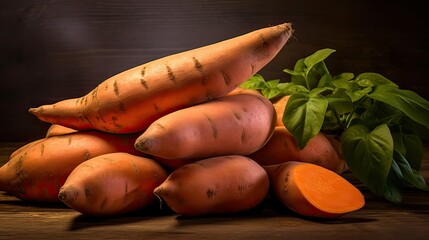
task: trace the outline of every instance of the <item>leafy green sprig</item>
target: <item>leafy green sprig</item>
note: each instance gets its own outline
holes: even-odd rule
[[[409,90],[400,89],[398,85],[378,73],[368,72],[357,75],[347,72],[332,76],[324,62],[335,50],[327,48],[322,49],[307,57],[297,60],[293,70],[283,69],[292,76],[289,82],[283,82],[279,79],[266,81],[261,75],[255,75],[240,86],[257,90],[270,99],[290,94],[282,119],[285,126],[294,137],[299,147],[304,148],[308,141],[320,132],[339,136],[341,141],[343,157],[352,173],[374,193],[394,203],[402,202],[403,187],[410,185],[429,192],[429,187],[419,172],[420,167],[423,156],[423,142],[429,135],[429,102],[414,92]]]

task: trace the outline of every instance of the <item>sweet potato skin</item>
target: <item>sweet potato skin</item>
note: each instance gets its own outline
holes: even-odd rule
[[[257,206],[266,197],[269,187],[269,181],[266,172],[262,167],[252,160],[240,155],[229,155],[200,160],[180,167],[172,172],[166,180],[154,190],[154,193],[174,211],[180,215],[194,217],[210,215],[229,214],[248,210]]]
[[[122,214],[137,210],[142,210],[151,206],[158,200],[152,191],[163,182],[168,177],[168,172],[159,164],[155,160],[145,157],[136,156],[128,153],[120,152],[116,152],[98,156],[88,160],[78,165],[70,174],[64,184],[59,191],[58,198],[64,203],[73,209],[85,215],[98,216],[110,216]]]
[[[263,166],[277,164],[290,161],[306,162],[316,164],[336,172],[341,173],[344,171],[344,160],[339,158],[337,153],[327,138],[321,133],[312,138],[303,149],[299,149],[293,137],[284,126],[276,126],[272,136],[266,144],[259,150],[247,156]]]
[[[277,117],[276,126],[284,126],[283,120],[282,120],[285,109],[290,96],[291,95],[285,95],[273,101],[273,105],[277,114]]]
[[[320,166],[314,164],[302,162],[292,161],[280,164],[264,166],[270,180],[270,193],[288,208],[301,216],[330,219],[337,218],[349,213],[356,211],[364,206],[365,200],[361,192],[354,186],[345,179],[336,173]]]
[[[138,135],[117,135],[95,131],[90,131],[86,132],[79,132],[62,135],[54,136],[37,140],[15,155],[5,164],[0,169],[0,189],[20,199],[29,201],[50,202],[58,202],[58,191],[72,170],[81,163],[91,158],[102,154],[119,151],[132,153],[138,155],[143,155],[142,153],[135,150],[133,144]]]
[[[265,144],[271,136],[275,126],[276,115],[272,105],[269,100],[262,96],[254,94],[242,93],[224,97],[174,112],[167,115],[157,120],[144,132],[137,139],[135,145],[136,149],[154,157],[170,168],[176,168],[181,165],[209,157],[238,154],[239,155],[245,155],[255,152]]]
[[[253,75],[274,58],[274,57],[287,42],[293,31],[290,22],[261,29],[231,39],[158,59],[127,70],[107,79],[82,98],[68,99],[52,104],[29,109],[30,112],[42,121],[58,124],[78,130],[93,129],[115,133],[131,133],[143,131],[156,119],[176,110],[224,96]]]
[[[77,130],[70,128],[57,124],[52,124],[48,129],[46,133],[46,138],[54,136],[62,135],[70,133],[77,132]]]

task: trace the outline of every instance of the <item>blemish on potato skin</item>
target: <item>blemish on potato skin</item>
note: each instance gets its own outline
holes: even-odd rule
[[[209,199],[210,199],[216,196],[217,192],[215,189],[208,189],[206,193],[206,194],[208,198]]]
[[[171,68],[167,65],[166,66],[169,80],[173,82],[174,84],[178,83],[176,81],[176,77],[173,72]]]
[[[40,156],[43,157],[45,148],[45,146],[42,142],[40,149]]]
[[[218,132],[216,127],[212,119],[206,114],[204,114],[206,118],[210,125],[212,131],[212,135],[214,139],[217,139]]]
[[[85,161],[90,159],[90,154],[88,149],[85,149],[84,155],[84,159]]]
[[[225,85],[229,85],[231,81],[229,76],[228,75],[228,74],[223,71],[221,71],[222,76],[224,80]]]
[[[246,131],[247,130],[243,128],[242,130],[241,137],[240,139],[242,144],[246,144],[248,139],[247,136]]]
[[[284,182],[282,190],[284,194],[285,192],[285,195],[288,191],[288,185],[290,174],[288,173],[286,173],[283,179],[283,183]]]
[[[202,77],[202,85],[206,85],[206,84],[208,80],[208,78],[204,72],[203,67],[203,66],[194,56],[193,59],[195,68],[200,74]]]
[[[89,187],[90,186],[85,186],[84,188],[85,196],[86,198],[90,198],[91,196],[91,191]]]
[[[104,209],[107,203],[107,198],[104,198],[99,207],[100,210]]]

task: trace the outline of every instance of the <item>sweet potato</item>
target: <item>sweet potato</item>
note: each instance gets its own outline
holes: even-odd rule
[[[116,215],[130,212],[136,210],[147,208],[156,202],[157,198],[153,193],[154,189],[162,183],[168,177],[168,172],[160,165],[152,159],[133,155],[128,153],[119,152],[102,155],[92,158],[80,164],[72,171],[59,191],[58,198],[64,203],[73,209],[85,215],[101,216]]]
[[[130,69],[109,78],[104,81],[86,95],[80,98],[68,99],[49,105],[45,105],[29,109],[30,112],[42,121],[58,124],[78,130],[93,129],[115,133],[131,133],[145,130],[156,119],[173,111],[224,96],[253,75],[274,58],[275,56],[287,42],[293,31],[290,23],[285,23],[278,25],[261,29],[233,38],[213,44],[158,59]]]
[[[77,130],[70,128],[57,124],[52,124],[47,131],[46,135],[47,139],[49,137],[55,136],[62,135],[70,133],[77,132]]]
[[[137,139],[135,145],[136,149],[152,156],[158,157],[159,161],[167,167],[174,168],[193,161],[215,156],[231,155],[235,154],[240,155],[245,155],[253,153],[263,146],[271,136],[275,126],[276,115],[271,102],[263,96],[254,94],[242,93],[221,98],[173,112],[157,120],[144,132]]]
[[[273,105],[276,111],[277,115],[277,120],[276,125],[279,126],[284,126],[283,120],[282,120],[285,109],[290,96],[291,95],[285,95],[287,96],[283,96],[273,101]]]
[[[204,159],[180,167],[173,171],[161,185],[154,189],[154,193],[160,198],[161,202],[167,204],[167,206],[179,215],[195,217],[208,215],[229,214],[248,210],[257,206],[267,195],[269,188],[269,182],[267,174],[263,168],[251,159],[240,155],[229,155]]]
[[[34,143],[15,155],[6,163],[0,169],[0,190],[5,191],[21,199],[29,201],[52,202],[57,202],[58,191],[72,170],[79,164],[93,157],[103,154],[120,151],[127,152],[138,155],[144,155],[140,152],[136,151],[133,145],[138,134],[128,135],[117,135],[94,131],[87,132],[79,132],[56,136],[39,140]]]
[[[337,218],[360,209],[364,206],[365,202],[364,196],[357,188],[344,178],[332,171],[314,164],[293,161],[275,165],[263,166],[269,176],[270,184],[270,193],[289,209],[302,216],[328,219]]]
[[[327,138],[336,152],[338,157],[339,162],[339,166],[337,168],[336,172],[338,173],[342,173],[348,170],[347,162],[344,160],[342,152],[342,145],[340,140],[338,136],[334,135],[325,135],[327,134],[323,135]]]
[[[327,138],[321,133],[312,138],[303,149],[299,149],[293,136],[288,132],[284,126],[277,126],[268,142],[259,150],[247,156],[263,166],[277,164],[290,161],[306,162],[316,164],[336,172],[341,173],[344,171],[344,159],[339,159],[337,153]]]
[[[17,155],[23,152],[27,149],[41,141],[45,140],[42,138],[43,139],[39,139],[32,141],[31,141],[27,143],[15,150],[10,154],[9,159],[11,159]]]

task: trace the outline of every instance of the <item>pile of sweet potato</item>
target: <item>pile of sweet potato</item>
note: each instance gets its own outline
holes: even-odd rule
[[[75,210],[87,215],[115,215],[155,206],[158,199],[179,215],[200,216],[212,214],[226,214],[249,210],[257,206],[269,195],[275,197],[289,209],[305,216],[328,218],[338,217],[360,209],[364,204],[364,198],[360,191],[339,175],[348,168],[342,158],[338,141],[321,134],[311,140],[305,148],[299,149],[279,118],[283,113],[287,100],[287,96],[273,103],[256,91],[240,88],[240,84],[247,80],[272,60],[287,42],[293,31],[290,23],[261,29],[214,44],[165,57],[130,69],[105,80],[85,96],[29,109],[40,120],[53,124],[44,138],[29,143],[12,153],[8,162],[0,168],[0,189],[23,200],[49,202],[61,201]]]

